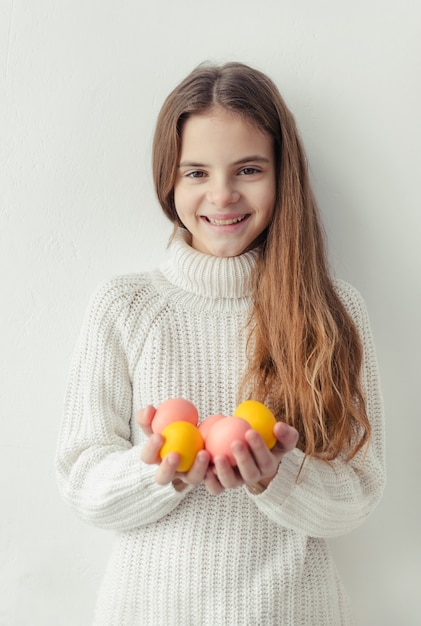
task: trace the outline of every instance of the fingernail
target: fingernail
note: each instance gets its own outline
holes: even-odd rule
[[[240,441],[234,441],[231,446],[231,450],[234,452],[241,452],[243,448],[244,447],[242,442]]]
[[[179,463],[180,459],[178,454],[174,452],[170,452],[166,457],[168,464],[173,467],[177,467]]]
[[[256,430],[252,429],[250,432],[249,436],[248,434],[248,439],[252,439],[251,440],[252,443],[256,443],[260,441],[260,436],[258,432]]]

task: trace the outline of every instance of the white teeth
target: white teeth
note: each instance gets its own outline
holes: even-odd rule
[[[235,224],[244,220],[246,216],[242,216],[237,218],[231,219],[214,219],[207,217],[207,220],[213,225],[219,226],[226,225],[230,225]]]

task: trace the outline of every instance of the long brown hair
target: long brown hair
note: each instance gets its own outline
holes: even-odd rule
[[[307,454],[330,462],[342,452],[351,459],[369,439],[370,429],[360,382],[362,347],[356,328],[337,294],[328,270],[323,232],[314,197],[310,187],[307,162],[294,119],[275,85],[265,74],[240,63],[229,63],[222,66],[201,65],[182,81],[167,98],[158,117],[153,147],[153,173],[157,195],[164,212],[175,225],[180,224],[174,201],[174,189],[181,146],[181,135],[184,122],[192,115],[203,113],[216,105],[243,116],[272,137],[274,141],[277,175],[277,199],[272,221],[267,230],[254,276],[253,305],[250,321],[249,365],[241,387],[243,392],[248,389],[254,399],[268,402],[278,418],[294,426],[299,432],[299,448]]]

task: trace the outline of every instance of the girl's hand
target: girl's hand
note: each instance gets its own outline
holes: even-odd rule
[[[202,450],[197,454],[193,465],[189,471],[185,473],[176,472],[180,461],[180,455],[174,452],[167,454],[162,461],[159,454],[161,448],[164,442],[162,435],[153,432],[151,428],[151,424],[155,411],[154,407],[150,406],[137,412],[136,420],[143,431],[149,438],[142,450],[141,455],[141,460],[147,464],[154,464],[159,465],[155,474],[155,481],[162,486],[171,483],[179,490],[185,485],[197,485],[203,481],[209,465],[210,457],[208,451]]]
[[[231,449],[237,463],[237,467],[232,467],[227,457],[223,455],[215,456],[213,471],[208,471],[205,477],[205,483],[208,490],[211,494],[217,495],[226,488],[235,488],[246,484],[252,488],[258,486],[258,491],[263,491],[275,476],[284,455],[291,450],[295,448],[298,440],[298,432],[292,427],[284,423],[278,422],[274,427],[274,434],[278,441],[270,451],[259,434],[256,430],[249,430],[246,434],[246,443],[239,441],[233,442]]]

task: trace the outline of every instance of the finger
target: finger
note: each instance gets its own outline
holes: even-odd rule
[[[142,449],[141,454],[141,459],[144,463],[149,464],[155,464],[160,463],[161,460],[159,454],[161,448],[164,442],[164,438],[160,434],[154,433],[148,440]]]
[[[139,410],[136,414],[136,421],[146,435],[151,435],[153,431],[152,432],[151,424],[156,411],[156,410],[152,405],[148,405],[148,406]]]
[[[208,468],[203,481],[206,487],[208,492],[212,495],[218,495],[225,490],[219,481],[213,469]]]
[[[243,479],[239,476],[238,472],[231,464],[227,456],[223,455],[217,455],[214,459],[215,472],[219,481],[224,488],[235,488],[243,484]]]
[[[296,447],[298,440],[299,435],[296,429],[290,426],[283,422],[278,422],[274,427],[273,431],[275,436],[277,439],[277,448],[284,453],[288,452]]]
[[[247,483],[254,483],[264,477],[272,476],[276,473],[279,463],[279,455],[274,455],[258,432],[254,428],[246,432],[245,438],[251,453],[255,466],[249,465],[243,468],[239,458],[237,460],[241,475]]]
[[[170,483],[176,478],[177,474],[177,469],[181,458],[179,454],[175,452],[169,452],[164,458],[160,464],[155,474],[155,482],[161,485],[165,485]]]
[[[244,482],[249,483],[257,482],[261,477],[261,473],[253,454],[246,442],[242,441],[234,441],[231,446],[231,451],[236,461],[238,472]]]
[[[203,481],[207,471],[209,465],[210,459],[209,453],[205,450],[200,450],[197,454],[193,464],[190,470],[185,474],[180,476],[187,484],[197,485]]]

